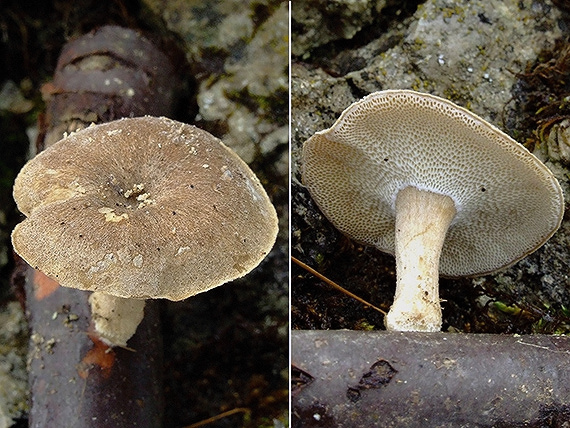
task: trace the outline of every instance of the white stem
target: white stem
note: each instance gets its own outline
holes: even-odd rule
[[[134,334],[144,315],[145,300],[137,299],[130,299],[113,296],[99,292],[94,292],[90,295],[89,300],[91,307],[92,317],[95,327],[95,331],[103,342],[110,346],[117,346],[126,347],[127,342]]]
[[[407,187],[398,193],[396,201],[396,216],[395,247],[397,282],[394,302],[385,320],[387,330],[404,331],[441,331],[442,317],[438,286],[439,272],[439,261],[447,230],[456,213],[455,204],[450,197],[411,187]]]

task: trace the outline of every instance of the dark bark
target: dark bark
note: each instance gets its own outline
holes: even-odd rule
[[[32,402],[29,419],[29,427],[121,427],[134,426],[159,427],[162,410],[161,393],[161,341],[157,304],[149,303],[145,308],[145,316],[134,337],[128,343],[133,350],[106,347],[92,332],[89,305],[87,300],[89,293],[60,286],[38,271],[26,265],[25,270],[28,320],[32,331],[29,355],[29,377]]]
[[[87,292],[62,287],[39,272],[22,263],[15,277],[26,289],[26,306],[31,332],[29,361],[31,397],[29,427],[160,427],[163,408],[162,389],[162,347],[157,304],[148,300],[145,310],[145,318],[128,344],[131,349],[110,348],[100,341],[93,332]],[[127,116],[156,115],[172,115],[177,84],[169,58],[138,32],[118,27],[103,27],[98,30],[68,43],[62,51],[53,80],[42,89],[46,103],[46,113],[38,148],[46,147],[60,139],[64,132],[74,131],[77,127]]]
[[[77,125],[111,121],[123,117],[130,117],[146,115],[171,115],[175,108],[176,93],[181,91],[179,80],[168,56],[163,53],[139,32],[116,26],[105,26],[93,32],[71,41],[64,46],[59,57],[53,81],[42,86],[42,93],[47,102],[46,109],[47,132],[43,146],[47,147],[62,138],[63,133],[76,130]],[[172,57],[180,56],[173,52]]]
[[[292,396],[293,427],[545,427],[561,427],[570,420],[570,372],[567,367],[570,356],[570,338],[563,336],[533,335],[525,336],[495,335],[474,335],[447,333],[427,333],[369,332],[340,330],[336,331],[293,331],[291,341],[293,373]]]

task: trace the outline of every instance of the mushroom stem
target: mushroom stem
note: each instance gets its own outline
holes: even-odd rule
[[[456,213],[454,201],[447,196],[409,186],[398,192],[396,200],[395,251],[397,275],[397,282],[394,302],[385,319],[386,330],[405,331],[441,331],[442,316],[438,290],[439,260],[447,230]]]
[[[117,297],[100,292],[93,292],[89,298],[95,331],[103,342],[112,347],[115,346],[126,347],[128,340],[133,336],[144,316],[145,300],[128,298]]]

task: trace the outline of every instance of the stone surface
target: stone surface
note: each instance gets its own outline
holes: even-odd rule
[[[310,54],[310,50],[336,40],[350,39],[366,26],[372,24],[375,18],[387,4],[387,0],[301,0],[292,2],[292,23],[293,29],[291,50],[293,54],[308,58]]]
[[[26,399],[27,395],[27,374],[25,360],[27,352],[27,326],[20,305],[16,302],[10,302],[0,310],[0,353],[0,428],[5,428],[11,426],[14,419],[22,416],[27,409]]]

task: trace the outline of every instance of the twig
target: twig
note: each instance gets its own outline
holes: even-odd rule
[[[211,417],[184,427],[185,428],[194,428],[201,427],[231,415],[238,413],[250,413],[250,409],[246,408],[234,408],[234,409],[227,411]]]
[[[370,307],[386,316],[386,312],[363,299],[347,290],[333,281],[329,279],[312,268],[299,260],[295,257],[291,256],[292,261],[298,265],[337,290],[351,297],[365,305]]]

